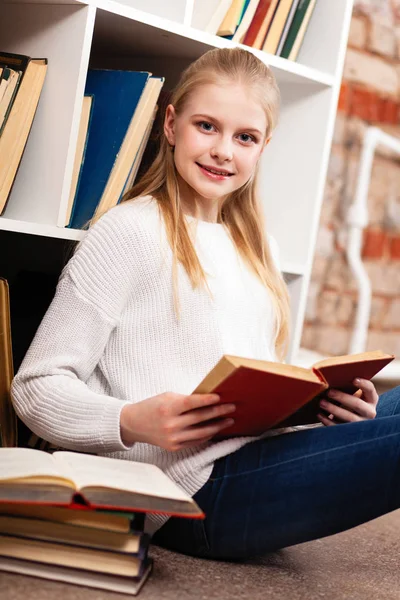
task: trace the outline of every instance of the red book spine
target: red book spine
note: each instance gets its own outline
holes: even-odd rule
[[[242,43],[251,47],[256,39],[257,35],[266,15],[272,1],[273,0],[260,0],[253,18],[245,36]]]

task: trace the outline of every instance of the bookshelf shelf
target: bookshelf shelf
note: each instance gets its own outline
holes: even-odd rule
[[[105,3],[100,0],[96,0],[96,4],[100,5],[97,15],[94,41],[98,52],[106,52],[123,56],[131,52],[134,38],[135,52],[175,59],[193,60],[212,47],[225,48],[233,47],[238,45],[229,40],[168,20],[155,17],[145,12],[136,10],[114,2],[115,11],[110,13],[102,7]],[[254,49],[253,52],[263,61],[273,68],[275,75],[280,83],[308,84],[321,87],[331,87],[334,83],[334,75]],[[246,50],[248,46],[241,45]]]
[[[66,228],[62,228],[51,225],[41,224],[2,217],[0,220],[0,230],[39,236],[45,237],[49,237],[58,239],[75,240],[77,241],[83,238],[84,232],[80,230]]]
[[[48,58],[49,67],[39,106],[7,207],[0,221],[0,238],[5,231],[63,240],[80,240],[83,232],[63,228],[66,213],[87,71],[89,67],[143,70],[165,77],[165,89],[172,89],[186,65],[210,48],[235,46],[232,41],[207,33],[195,27],[199,7],[219,0],[79,0],[3,0],[0,4],[0,50]],[[281,89],[282,103],[279,125],[261,161],[260,188],[267,229],[277,240],[292,303],[292,336],[289,360],[296,355],[300,340],[318,225],[352,10],[353,0],[318,0],[296,63],[249,48],[272,68]]]

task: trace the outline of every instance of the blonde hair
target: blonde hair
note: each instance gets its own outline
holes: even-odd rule
[[[219,220],[226,226],[241,256],[269,291],[275,307],[276,321],[275,347],[278,357],[282,360],[286,353],[289,325],[289,300],[286,286],[280,273],[275,266],[264,232],[264,224],[257,193],[257,170],[246,184],[229,195],[220,208]],[[184,71],[172,95],[170,102],[174,107],[177,115],[181,113],[189,97],[200,85],[230,81],[244,83],[257,93],[267,118],[266,140],[270,137],[277,123],[280,100],[280,94],[275,78],[268,66],[248,51],[238,48],[228,49],[213,49],[205,53]],[[166,137],[162,134],[158,154],[147,172],[122,198],[122,202],[149,195],[156,200],[165,222],[167,237],[173,252],[173,277],[175,308],[179,311],[179,302],[177,290],[177,267],[179,263],[183,266],[194,288],[201,286],[208,288],[206,277],[192,242],[181,205],[174,156]]]

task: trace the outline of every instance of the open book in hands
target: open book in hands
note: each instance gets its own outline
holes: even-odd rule
[[[204,515],[196,503],[155,465],[72,452],[57,452],[50,454],[39,450],[24,448],[0,448],[0,502],[34,503],[65,506],[72,506],[78,503],[85,504],[90,508],[98,508],[125,511],[159,512],[183,517],[202,518]]]
[[[309,369],[291,365],[225,355],[221,359],[199,385],[193,393],[218,393],[222,402],[236,404],[236,410],[233,414],[234,424],[223,430],[218,438],[242,435],[259,435],[271,428],[307,424],[319,422],[316,414],[320,412],[319,403],[321,395],[331,387],[353,395],[357,389],[353,383],[354,378],[370,379],[395,358],[378,350],[359,354],[332,357],[318,362]]]

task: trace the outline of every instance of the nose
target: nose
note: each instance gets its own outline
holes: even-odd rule
[[[213,146],[211,150],[211,156],[216,159],[226,162],[233,160],[233,150],[232,141],[230,137],[226,136],[221,136],[216,139],[214,137],[214,142]]]

